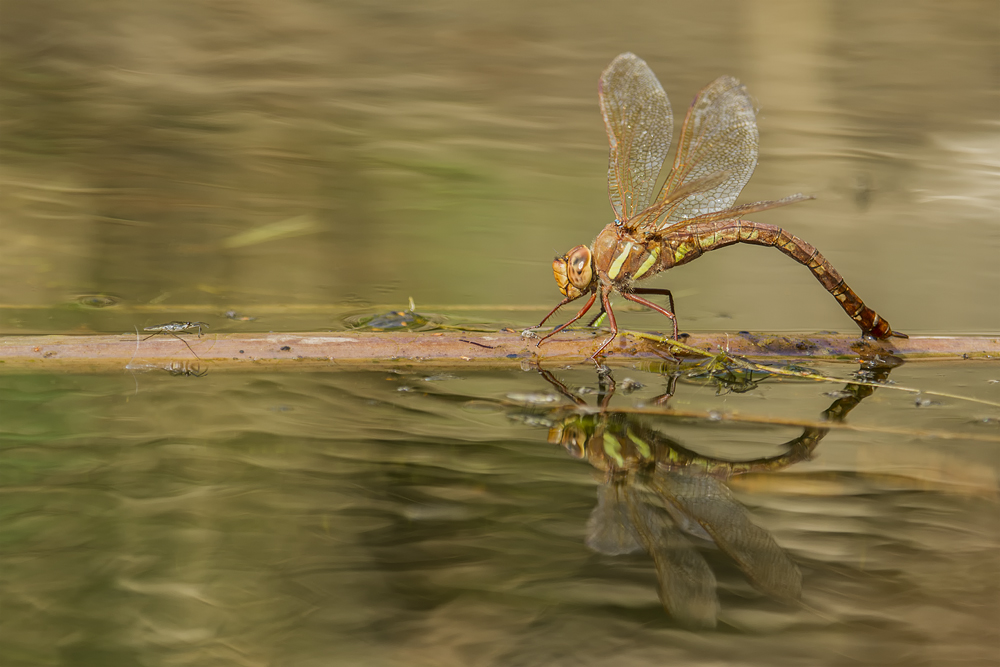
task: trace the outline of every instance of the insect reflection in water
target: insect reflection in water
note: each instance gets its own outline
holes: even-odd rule
[[[538,344],[583,317],[600,296],[601,312],[607,316],[613,334],[591,356],[598,357],[619,332],[609,299],[612,292],[670,318],[675,340],[679,331],[670,290],[634,287],[633,282],[694,260],[706,252],[737,243],[772,246],[808,268],[864,333],[878,339],[906,335],[893,331],[887,322],[865,304],[814,246],[776,226],[749,221],[743,216],[812,198],[799,194],[779,199],[735,206],[736,200],[757,166],[758,134],[753,106],[745,87],[732,77],[722,76],[701,90],[689,108],[680,135],[673,166],[655,197],[653,192],[672,141],[673,117],[668,97],[648,65],[632,53],[618,55],[601,75],[598,95],[610,145],[608,178],[609,196],[615,219],[600,232],[590,248],[580,244],[553,261],[553,274],[564,299],[536,326],[541,327],[560,307],[590,294],[577,315],[542,338]],[[659,295],[667,297],[667,310],[639,295]]]
[[[586,543],[593,550],[608,557],[645,551],[653,557],[662,605],[679,623],[691,627],[715,627],[720,609],[715,575],[695,545],[712,543],[733,560],[757,591],[775,599],[791,603],[801,597],[802,577],[798,567],[767,531],[752,522],[749,511],[734,498],[725,481],[738,474],[775,472],[808,458],[829,429],[808,425],[799,436],[785,443],[782,455],[738,461],[703,456],[686,448],[632,413],[606,409],[614,389],[613,380],[609,391],[602,386],[601,412],[579,410],[583,402],[547,371],[540,372],[579,407],[550,409],[549,442],[562,445],[574,458],[585,459],[604,476],[597,492],[598,502],[588,519]],[[824,421],[838,422],[876,389],[872,386],[848,384],[822,416]],[[880,382],[888,376],[889,366],[868,369],[869,377]],[[661,404],[669,398],[670,392],[658,398]]]
[[[163,367],[164,370],[173,376],[204,377],[208,373],[208,369],[200,367],[200,364],[188,362],[171,362]]]

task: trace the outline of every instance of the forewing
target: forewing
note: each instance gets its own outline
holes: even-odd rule
[[[751,522],[747,510],[734,499],[731,493],[723,483],[713,477],[672,472],[656,476],[657,487],[675,508],[698,523],[711,537],[716,544],[735,561],[754,586],[766,594],[781,599],[797,599],[801,593],[801,573],[768,532]]]
[[[667,95],[651,70],[643,60],[629,52],[616,57],[602,74],[599,86],[599,97],[610,146],[608,178],[609,184],[609,197],[617,220],[625,221],[649,206],[658,175],[669,151],[672,134],[673,117]]]
[[[733,77],[723,75],[700,91],[689,109],[681,132],[673,167],[658,198],[658,202],[673,201],[671,205],[661,211],[657,227],[662,228],[690,218],[731,208],[752,174],[757,162],[758,134],[752,102],[743,85]],[[717,178],[720,182],[678,198],[672,194],[689,184],[704,179],[708,182]]]

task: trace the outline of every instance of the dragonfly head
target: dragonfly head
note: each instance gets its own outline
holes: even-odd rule
[[[553,273],[560,291],[567,297],[573,299],[578,298],[590,290],[595,278],[592,254],[589,248],[579,244],[564,255],[553,260]]]
[[[548,443],[562,445],[573,458],[580,459],[586,457],[587,449],[588,432],[579,417],[574,416],[560,422],[553,426],[549,431],[548,438]]]

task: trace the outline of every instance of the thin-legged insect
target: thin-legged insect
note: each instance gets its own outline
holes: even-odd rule
[[[143,331],[154,332],[139,342],[142,342],[158,334],[164,333],[169,334],[184,343],[196,358],[201,359],[187,341],[176,334],[197,329],[199,337],[202,335],[202,328],[209,328],[209,324],[202,322],[194,322],[172,321],[165,324],[148,327],[144,327]]]

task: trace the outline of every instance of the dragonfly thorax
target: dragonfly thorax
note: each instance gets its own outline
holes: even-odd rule
[[[654,246],[652,250],[638,239],[618,228],[613,223],[606,226],[598,236],[593,245],[593,262],[601,278],[616,282],[628,282],[651,274],[659,255],[658,249]]]

